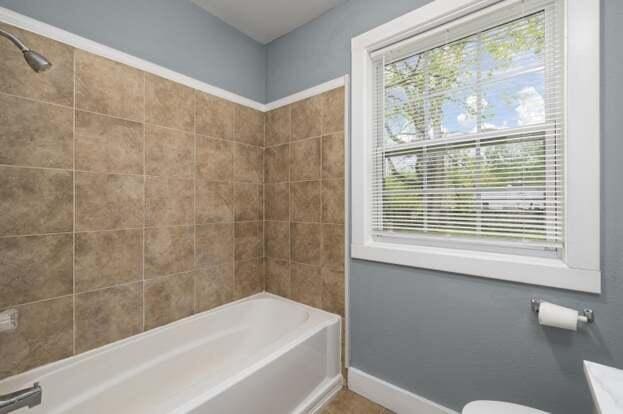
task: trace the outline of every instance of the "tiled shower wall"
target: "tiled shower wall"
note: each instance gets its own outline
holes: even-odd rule
[[[245,296],[264,290],[263,255],[263,174],[264,114],[27,32],[0,24],[20,37],[34,49],[45,54],[55,64],[50,71],[37,75],[28,68],[20,52],[7,41],[0,42],[0,311],[14,307],[20,312],[17,331],[0,333],[0,379],[35,367],[115,341]],[[326,308],[329,295],[315,292],[332,286],[335,269],[321,268],[320,241],[340,238],[317,217],[299,210],[291,226],[297,236],[309,226],[314,228],[292,246],[297,253],[309,242],[314,251],[294,254],[292,292],[288,270],[288,293],[311,303],[318,295]],[[307,151],[321,151],[319,138],[292,142],[294,156],[307,158]],[[320,184],[320,165],[314,174],[308,166],[301,177]],[[289,254],[285,262],[269,260],[272,275],[280,264],[290,268]],[[326,283],[320,286],[310,273],[322,270]],[[298,139],[320,125],[310,120],[309,131],[296,130]]]
[[[265,159],[265,222],[266,290],[344,316],[344,92],[342,87],[272,111],[267,114]]]

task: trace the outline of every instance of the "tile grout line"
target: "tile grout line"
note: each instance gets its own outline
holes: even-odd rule
[[[136,231],[144,229],[171,228],[193,227],[192,222],[187,224],[170,224],[159,226],[144,226],[120,228],[84,230],[58,232],[44,233],[20,234],[15,234],[1,235],[0,239],[16,238],[37,237],[53,236],[70,235],[74,233],[79,234],[100,233],[123,232]],[[228,221],[218,222],[206,222],[202,224],[198,224],[198,226],[216,224],[232,224],[234,221]],[[247,220],[242,222],[252,222],[257,220]]]
[[[230,231],[232,232],[231,236],[232,242],[232,268],[233,288],[232,297],[237,298],[237,289],[238,291],[236,260],[235,253],[236,255],[236,244],[235,229],[237,221],[237,217],[236,217],[238,206],[236,194],[237,194],[237,184],[235,179],[236,167],[235,144],[232,144],[232,176],[231,176],[233,192],[233,221],[234,223]],[[237,118],[236,114],[237,108],[234,106],[232,113],[232,140],[236,143],[236,126]]]
[[[287,294],[290,299],[293,299],[293,286],[292,271],[293,255],[292,242],[293,244],[292,235],[292,216],[293,212],[292,199],[292,182],[291,178],[293,145],[292,146],[293,137],[292,105],[288,105],[287,107],[288,115],[287,113],[289,129],[287,146],[288,144],[288,213],[288,224],[287,228],[288,236],[288,290]]]
[[[193,178],[189,176],[171,175],[164,174],[160,175],[146,174],[129,173],[123,172],[105,171],[83,170],[79,169],[75,171],[82,174],[105,175],[109,175],[131,177],[156,178],[164,178],[178,180],[184,180],[189,181],[193,179]],[[40,168],[38,167],[32,167],[35,168]]]
[[[139,310],[141,323],[141,332],[145,331],[146,310],[145,301],[145,265],[146,259],[146,220],[147,210],[146,205],[147,201],[146,196],[146,173],[147,169],[146,162],[147,143],[146,136],[146,123],[144,122],[142,127],[143,131],[143,215],[142,238],[142,274],[140,286],[141,288],[141,301]],[[146,121],[146,79],[145,72],[143,72],[143,117],[145,122]]]
[[[265,176],[264,159],[266,144],[267,116],[264,112],[263,117],[263,139],[261,153],[261,161],[259,165],[261,178],[262,207],[260,221],[258,225],[259,227],[261,224],[261,233],[259,236],[259,243],[261,251],[260,251],[263,281],[262,292],[266,292],[267,286],[267,269],[266,256],[264,241],[264,222],[266,214],[266,199]]]
[[[18,95],[10,93],[4,91],[0,91],[0,96],[3,96],[15,98],[41,104],[48,105],[74,111],[75,107],[75,101],[70,105],[60,104],[55,102],[49,101],[44,100],[31,97]],[[75,99],[75,87],[72,95]],[[73,61],[76,59],[72,57]],[[74,82],[75,85],[75,79]]]
[[[95,115],[99,116],[132,123],[137,124],[144,124],[144,122],[139,120],[122,117],[120,116],[107,113],[99,112],[82,108],[79,108],[76,104],[75,111],[77,112],[81,112],[86,113],[91,115]]]
[[[73,215],[72,242],[72,280],[73,284],[72,289],[72,348],[72,355],[76,354],[77,331],[76,320],[76,241],[77,219],[77,203],[76,160],[76,103],[77,95],[76,91],[77,83],[77,70],[75,50],[72,50],[73,84],[73,98],[72,119],[73,123],[72,128],[72,171]]]
[[[264,121],[264,130],[261,166],[262,182],[263,204],[261,221],[262,231],[261,237],[262,259],[263,271],[264,287],[263,291],[266,292],[268,285],[268,277],[267,273],[268,267],[268,263],[266,257],[265,232],[265,223],[267,203],[266,190],[266,172],[264,167],[268,129],[268,113],[263,113]]]
[[[261,146],[250,144],[243,142],[237,141],[233,138],[227,138],[220,136],[215,136],[199,133],[197,131],[196,135],[200,137],[207,138],[213,140],[219,141],[223,141],[235,144],[239,144],[243,146],[250,147],[258,149],[263,149],[263,147]]]
[[[193,130],[187,130],[177,127],[172,127],[170,126],[157,124],[153,122],[147,122],[147,118],[144,123],[146,127],[154,127],[160,129],[165,129],[165,130],[177,132],[190,135],[191,134],[195,135],[194,134],[194,127]],[[131,121],[137,123],[139,123],[136,121]]]
[[[14,234],[2,235],[0,236],[0,240],[5,239],[16,238],[39,237],[47,237],[67,235],[71,235],[75,232],[71,231],[65,231],[63,232],[42,233],[24,234]]]
[[[128,286],[133,285],[140,285],[142,281],[140,278],[140,274],[138,279],[120,283],[110,285],[76,292],[75,296],[80,296],[86,294],[103,291],[106,290],[115,288]],[[163,276],[167,276],[169,275],[165,275]]]
[[[336,135],[341,133],[344,131],[336,131],[332,132],[322,133],[320,135],[316,135],[310,136],[303,138],[293,139],[286,142],[285,142],[269,145],[265,148],[267,149],[271,149],[282,146],[290,144],[299,143],[306,141],[309,141],[315,139],[319,139],[330,136]]]
[[[68,294],[51,297],[47,298],[39,299],[27,302],[12,305],[1,308],[0,307],[0,311],[17,308],[37,304],[44,302],[62,299],[65,298],[72,298],[72,304],[73,302],[73,297],[76,296],[72,293],[68,293]],[[72,341],[73,343],[73,338]]]
[[[192,165],[193,185],[193,264],[193,269],[197,269],[197,213],[198,209],[197,204],[197,131],[197,104],[196,93],[192,92],[193,106],[193,161]],[[193,314],[198,312],[197,297],[198,293],[197,284],[197,279],[198,275],[196,272],[193,276]]]
[[[75,169],[72,167],[68,168],[33,166],[17,164],[0,164],[0,168],[4,168],[25,169],[30,169],[47,171],[64,172],[73,172]],[[73,129],[72,134],[73,136]],[[73,119],[73,114],[72,117]]]
[[[191,267],[191,268],[181,271],[174,272],[155,275],[149,276],[144,280],[147,281],[154,281],[161,280],[167,278],[174,278],[178,276],[187,275],[188,275],[192,273],[197,269],[195,267]],[[209,266],[205,266],[201,267],[198,267],[202,269],[203,269],[211,267]],[[128,282],[124,284],[128,284],[133,282]],[[116,286],[118,285],[113,285]]]
[[[322,224],[323,218],[324,203],[323,190],[323,171],[324,153],[323,140],[325,125],[326,98],[326,94],[320,94],[321,106],[320,116],[321,130],[321,136],[319,139],[320,163],[319,161],[318,171],[320,183],[320,262],[320,300],[321,308],[325,309],[324,285],[325,283],[322,270],[324,266],[324,248],[325,250],[324,229]]]
[[[19,99],[41,104],[62,108],[76,112],[80,112],[107,117],[115,119],[135,123],[143,123],[134,119],[128,118],[102,112],[93,111],[88,109],[78,107],[76,100],[76,73],[75,69],[76,65],[75,53],[73,57],[74,71],[74,77],[73,82],[74,86],[73,101],[72,105],[67,105],[30,97],[26,96],[18,95],[0,91],[0,96],[5,96]],[[160,126],[155,124],[153,125]]]

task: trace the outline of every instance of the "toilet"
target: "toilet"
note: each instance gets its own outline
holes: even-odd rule
[[[543,411],[511,403],[495,401],[475,401],[467,404],[462,411],[462,414],[549,414]]]

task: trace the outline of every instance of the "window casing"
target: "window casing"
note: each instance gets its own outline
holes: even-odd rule
[[[571,112],[598,103],[598,52],[576,47],[570,42],[580,36],[578,18],[589,19],[589,38],[599,44],[598,0],[535,0],[494,2],[462,1],[454,7],[440,0],[353,39],[353,155],[353,257],[594,292],[600,289],[598,257],[598,228],[589,229],[590,224],[599,223],[599,201],[588,206],[589,221],[583,223],[575,217],[577,206],[568,209],[570,201],[592,196],[570,170],[585,165],[598,166],[599,135],[598,110],[583,128],[592,135],[587,139],[575,122],[567,122]],[[569,102],[568,90],[571,59],[579,66],[597,65],[590,72],[597,76],[596,90],[584,89],[588,102]],[[576,261],[568,255],[581,249],[579,239],[589,231],[591,244],[584,252],[584,258]],[[596,58],[597,62],[575,62],[581,56]],[[522,273],[541,269],[543,274],[526,277]],[[576,152],[586,148],[587,165]],[[599,187],[597,173],[588,178]]]

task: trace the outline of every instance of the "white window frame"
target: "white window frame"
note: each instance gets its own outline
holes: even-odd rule
[[[449,246],[409,244],[374,240],[371,234],[369,187],[370,150],[372,146],[372,52],[446,24],[458,24],[522,1],[521,0],[437,0],[352,39],[351,120],[352,232],[351,255],[355,258],[444,271],[495,279],[595,293],[601,293],[600,249],[600,0],[564,0],[565,28],[565,118],[566,126],[564,195],[565,247],[561,258],[528,256],[512,253],[485,252]]]

